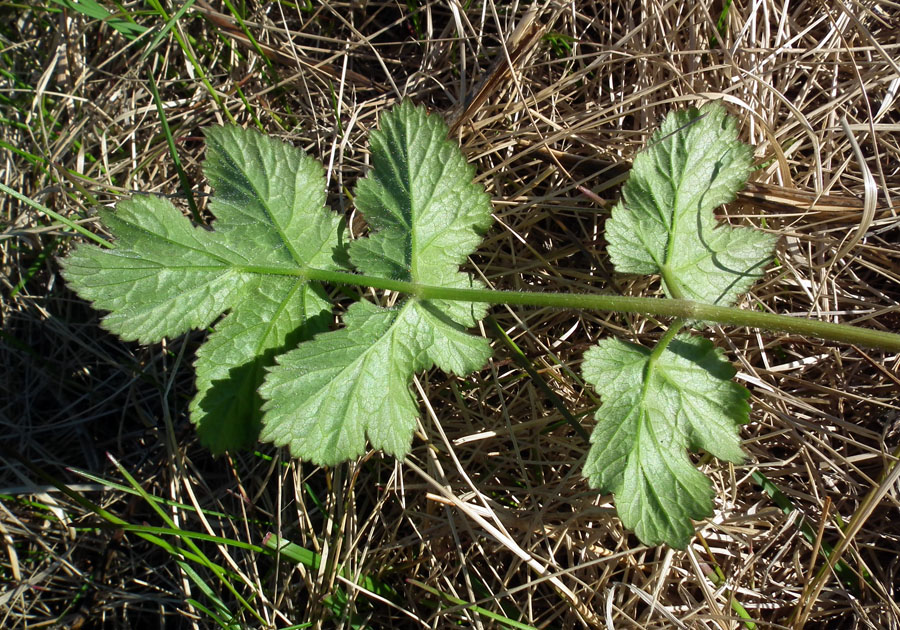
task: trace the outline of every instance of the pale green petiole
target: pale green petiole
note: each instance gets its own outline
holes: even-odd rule
[[[369,287],[409,294],[422,299],[436,299],[511,305],[520,305],[578,310],[582,309],[680,318],[734,326],[745,326],[762,330],[790,333],[893,351],[900,351],[900,334],[860,327],[848,324],[839,324],[796,316],[783,315],[700,303],[695,301],[664,298],[651,298],[596,294],[583,294],[438,287],[344,272],[308,269],[303,272],[309,279],[340,284]],[[269,272],[279,273],[283,271],[273,269]]]

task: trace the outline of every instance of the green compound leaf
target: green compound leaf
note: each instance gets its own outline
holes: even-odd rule
[[[116,211],[101,211],[101,218],[116,240],[112,250],[81,244],[64,262],[64,277],[79,295],[110,313],[102,320],[105,327],[125,339],[149,343],[208,326],[226,311],[230,311],[198,352],[196,365],[198,392],[191,405],[191,420],[197,425],[201,440],[215,452],[248,445],[257,437],[261,412],[256,391],[275,354],[327,327],[331,307],[317,284],[305,282],[301,272],[306,266],[338,270],[340,219],[324,208],[324,177],[322,167],[299,150],[251,131],[230,127],[207,129],[208,149],[205,171],[217,194],[209,206],[217,218],[211,231],[194,225],[167,200],[143,195],[118,204]]]
[[[693,466],[686,449],[703,449],[721,459],[737,463],[744,460],[736,427],[749,417],[748,390],[730,380],[736,372],[709,340],[679,334],[657,358],[651,360],[651,351],[616,339],[605,339],[585,354],[583,372],[585,379],[596,387],[602,399],[584,472],[592,487],[615,494],[617,511],[624,525],[633,530],[644,544],[655,545],[664,542],[676,548],[685,548],[694,532],[691,519],[701,519],[712,514],[712,491],[710,481]]]
[[[664,289],[668,295],[708,303],[729,306],[759,278],[772,255],[775,237],[749,228],[718,225],[713,213],[715,207],[732,200],[751,172],[751,148],[737,140],[737,124],[720,103],[709,103],[702,108],[670,113],[651,139],[649,147],[636,156],[632,170],[622,192],[623,200],[614,207],[605,229],[609,253],[617,272],[640,274],[662,274]]]
[[[482,366],[491,353],[487,340],[466,333],[486,314],[486,305],[407,298],[390,310],[362,302],[351,307],[345,317],[346,329],[321,334],[278,358],[260,391],[266,401],[262,439],[289,446],[292,454],[319,464],[334,464],[363,454],[367,436],[373,447],[402,458],[409,450],[418,410],[410,388],[411,375],[434,366],[462,376]],[[356,204],[373,230],[370,236],[350,243],[350,259],[360,270],[369,275],[448,287],[480,287],[457,268],[477,246],[491,221],[490,200],[481,188],[473,183],[474,168],[467,164],[458,147],[447,139],[447,128],[442,120],[406,102],[380,118],[380,129],[370,134],[374,171],[356,187]]]
[[[712,514],[711,482],[691,464],[687,449],[702,449],[732,463],[743,461],[736,426],[749,420],[748,390],[730,381],[735,371],[709,341],[682,335],[651,350],[607,338],[585,354],[584,377],[598,388],[602,400],[584,473],[592,486],[614,494],[620,519],[646,544],[666,543],[684,549],[693,533],[692,521]],[[646,149],[638,154],[623,190],[623,201],[616,205],[605,227],[610,256],[618,272],[645,274],[660,273],[668,296],[729,306],[759,278],[772,254],[775,238],[753,229],[718,225],[712,210],[733,199],[751,172],[751,149],[737,140],[737,124],[717,102],[668,115]]]

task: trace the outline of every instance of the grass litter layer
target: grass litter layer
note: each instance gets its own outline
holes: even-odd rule
[[[414,383],[423,413],[409,458],[401,463],[373,451],[354,463],[321,470],[268,446],[215,459],[199,446],[186,414],[194,388],[192,362],[204,332],[146,347],[121,342],[98,327],[98,315],[62,284],[57,261],[80,236],[13,197],[3,196],[0,212],[0,424],[0,628],[242,627],[503,628],[900,628],[896,454],[900,438],[898,355],[733,327],[709,330],[751,392],[752,422],[741,430],[749,462],[741,467],[698,458],[716,491],[715,511],[686,552],[640,546],[613,514],[611,498],[591,492],[580,472],[589,445],[570,420],[590,431],[598,396],[579,379],[584,350],[608,334],[652,346],[666,322],[604,313],[495,308],[480,331],[495,347],[492,361],[467,380],[421,373]],[[780,234],[776,263],[741,306],[899,330],[898,200],[900,196],[900,128],[897,8],[893,3],[518,3],[360,2],[191,3],[176,14],[161,4],[70,3],[61,0],[0,8],[0,183],[94,232],[96,209],[138,192],[164,195],[205,218],[209,189],[200,174],[204,127],[234,121],[295,143],[326,164],[328,205],[346,214],[352,234],[366,232],[348,193],[370,165],[365,141],[380,112],[406,97],[443,115],[493,201],[495,225],[469,264],[476,277],[495,288],[658,295],[658,281],[612,274],[603,228],[633,155],[669,110],[719,99],[740,119],[743,140],[755,146],[758,168],[737,201],[718,211],[722,219]]]

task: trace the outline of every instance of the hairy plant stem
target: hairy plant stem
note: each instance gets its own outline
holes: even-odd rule
[[[579,294],[441,287],[350,273],[309,268],[303,269],[266,268],[254,267],[246,271],[302,276],[312,280],[395,291],[430,300],[445,300],[586,310],[607,311],[679,318],[803,335],[833,341],[900,352],[900,334],[798,317],[707,304],[681,299],[635,297],[599,294]]]
[[[656,362],[663,353],[671,341],[686,324],[687,320],[683,318],[677,318],[670,325],[666,332],[655,345],[647,364],[647,370],[645,378],[645,388],[649,379],[649,374]],[[662,265],[661,270],[661,274],[664,282],[673,298],[683,300],[684,294],[680,284],[676,276],[672,273],[667,265]],[[671,249],[671,239],[669,248]]]

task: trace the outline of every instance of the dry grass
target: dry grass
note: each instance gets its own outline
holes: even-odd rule
[[[0,466],[0,626],[6,628],[208,628],[231,612],[235,627],[292,626],[399,628],[510,627],[427,591],[428,587],[523,624],[551,628],[743,628],[732,602],[739,602],[759,629],[818,628],[900,628],[896,591],[900,553],[896,473],[887,476],[898,444],[898,356],[869,350],[741,329],[711,330],[753,393],[752,423],[742,430],[749,462],[741,467],[703,459],[716,488],[716,511],[686,552],[643,547],[620,526],[609,496],[597,496],[579,475],[587,444],[565,422],[548,389],[589,429],[598,400],[579,380],[579,362],[588,345],[608,333],[651,344],[661,330],[656,321],[615,314],[496,308],[482,331],[494,341],[494,358],[482,371],[463,381],[436,373],[418,376],[423,420],[405,464],[372,452],[361,461],[327,470],[292,461],[268,445],[214,460],[198,444],[185,412],[192,393],[192,358],[203,332],[144,348],[121,342],[98,328],[98,315],[63,286],[56,258],[72,247],[73,234],[10,197],[1,200],[2,436],[10,455]],[[181,191],[147,81],[155,77],[188,179],[201,188],[202,127],[232,119],[294,142],[326,162],[332,207],[353,213],[346,193],[367,168],[366,135],[382,110],[406,96],[446,116],[494,202],[496,222],[471,268],[494,287],[653,295],[656,282],[615,276],[605,256],[603,224],[628,161],[669,109],[723,98],[764,165],[726,216],[782,234],[776,265],[744,305],[893,330],[900,328],[900,274],[897,215],[900,201],[899,8],[895,2],[734,2],[717,32],[722,2],[643,2],[494,3],[337,2],[241,4],[237,25],[227,3],[198,1],[156,42],[166,20],[150,3],[127,7],[146,31],[130,41],[114,18],[104,24],[50,2],[2,8],[0,175],[4,184],[95,230],[94,211],[137,190],[176,195]],[[168,527],[146,498],[130,492],[125,469],[173,522],[159,539],[184,549],[190,532],[219,537],[195,542],[208,560],[180,561],[139,526]],[[268,532],[322,555],[318,569],[258,550]],[[838,546],[849,580],[823,571],[823,545]],[[796,509],[787,513],[757,484],[761,472]],[[362,575],[394,589],[379,597],[354,585]],[[520,368],[502,329],[532,362],[537,379]],[[101,506],[123,521],[114,526],[96,514]],[[43,473],[68,486],[65,495]]]

